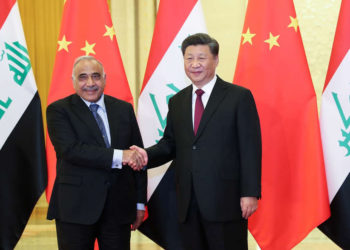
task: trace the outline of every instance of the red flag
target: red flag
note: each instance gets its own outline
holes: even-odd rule
[[[235,75],[234,82],[250,88],[256,101],[261,123],[263,148],[262,171],[262,197],[257,211],[249,220],[249,229],[262,249],[291,249],[297,244],[314,228],[324,221],[329,215],[329,207],[317,109],[316,97],[307,63],[296,16],[293,0],[278,1],[268,0],[249,0]]]
[[[108,7],[106,0],[66,0],[64,8],[55,63],[48,100],[48,105],[57,100],[75,92],[71,78],[72,74],[72,69],[75,58],[84,55],[90,55],[95,57],[103,63],[107,78],[105,93],[107,94],[132,103],[133,101],[125,73]],[[47,200],[50,199],[52,189],[56,174],[56,157],[54,149],[48,136],[46,149],[47,153],[48,169],[48,184],[46,192]]]

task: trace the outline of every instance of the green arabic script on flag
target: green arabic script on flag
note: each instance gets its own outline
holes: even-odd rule
[[[21,87],[25,79],[31,68],[28,52],[27,48],[17,41],[16,41],[12,43],[5,43],[6,52],[3,50],[1,58],[2,60],[4,57],[4,52],[7,55],[9,70],[14,73],[13,76],[13,81]],[[9,108],[12,102],[12,97],[8,97],[0,101],[0,121],[4,115]]]
[[[155,94],[151,93],[149,95],[151,99],[152,103],[152,104],[157,115],[158,120],[161,126],[161,129],[157,128],[160,139],[163,136],[165,127],[166,125],[166,116],[163,118],[161,113],[160,110],[158,103],[157,103]],[[165,85],[176,93],[175,94],[179,92],[180,90],[180,89],[176,87],[174,83],[170,83]],[[170,94],[166,96],[166,104],[168,105],[170,98],[174,96],[174,94]],[[157,143],[158,143],[159,140],[158,139],[154,141]]]
[[[21,86],[23,83],[27,75],[31,68],[31,66],[27,49],[17,41],[13,42],[13,46],[5,42],[5,46],[8,51],[7,53],[7,57],[9,61],[9,68],[14,74],[13,78],[16,83]]]
[[[341,132],[344,139],[343,141],[339,140],[339,145],[340,147],[344,147],[347,151],[346,157],[349,156],[350,156],[350,131],[345,131],[349,128],[350,124],[350,117],[349,115],[346,119],[345,115],[343,107],[342,107],[338,97],[338,94],[334,92],[332,92],[332,95],[337,107],[338,111],[343,123],[345,130],[341,128]],[[350,97],[349,95],[349,99],[350,101]]]

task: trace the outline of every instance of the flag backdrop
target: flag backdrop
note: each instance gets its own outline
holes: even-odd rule
[[[320,120],[321,124],[321,131],[328,186],[329,198],[331,210],[331,217],[319,227],[324,233],[343,249],[350,249],[350,145],[350,50],[350,1],[342,1],[334,42],[323,94],[322,99]]]
[[[133,101],[122,62],[114,30],[106,0],[66,0],[63,12],[63,16],[58,41],[58,45],[48,100],[48,104],[67,96],[75,92],[71,78],[73,65],[75,58],[84,55],[89,55],[95,57],[102,62],[107,76],[107,80],[105,92],[107,94],[132,103]],[[47,145],[46,149],[48,164],[48,186],[46,192],[47,198],[49,201],[56,174],[56,155],[52,143],[47,136]]]
[[[13,0],[0,0],[0,73],[1,77],[0,88],[0,183],[0,249],[13,249],[21,236],[27,222],[36,203],[46,186],[46,167],[45,152],[41,106],[25,40],[17,2]]]
[[[263,151],[262,164],[262,195],[257,212],[249,220],[249,228],[252,234],[262,249],[290,249],[298,243],[314,228],[324,221],[329,215],[329,210],[326,179],[325,174],[317,109],[316,97],[306,59],[294,7],[292,0],[279,1],[269,0],[250,0],[248,4],[240,49],[235,74],[234,83],[250,88],[255,98],[261,122]]]
[[[190,83],[185,74],[183,58],[181,50],[182,41],[188,36],[195,33],[202,32],[206,33],[206,29],[201,4],[199,0],[160,0],[151,47],[142,88],[138,105],[138,120],[144,143],[146,147],[153,145],[162,137],[166,124],[166,117],[168,109],[168,102],[171,97]],[[177,223],[177,217],[175,195],[175,190],[174,169],[168,168],[169,164],[159,168],[148,170],[148,219],[140,226],[140,231],[166,249],[182,249]]]

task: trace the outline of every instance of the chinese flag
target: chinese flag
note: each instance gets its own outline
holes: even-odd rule
[[[316,98],[304,50],[294,7],[292,0],[277,1],[273,0],[250,0],[248,5],[234,80],[236,84],[243,85],[251,90],[255,98],[261,122],[263,150],[262,169],[262,195],[257,212],[249,220],[249,228],[252,234],[262,249],[291,249],[303,239],[313,229],[329,217],[329,208],[325,172],[323,159]]]
[[[59,37],[54,69],[48,99],[48,105],[53,102],[74,93],[73,84],[71,78],[73,65],[75,58],[84,55],[90,55],[95,57],[103,63],[107,78],[105,93],[115,97],[132,103],[133,100],[123,66],[114,30],[106,0],[66,0],[64,8],[63,15]],[[47,200],[50,200],[51,193],[56,174],[56,157],[54,149],[48,136],[47,137],[47,146],[46,146],[48,166],[48,184],[46,192]]]

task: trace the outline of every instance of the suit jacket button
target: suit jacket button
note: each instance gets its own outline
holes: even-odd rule
[[[193,145],[192,149],[195,150],[197,149],[196,145]]]

